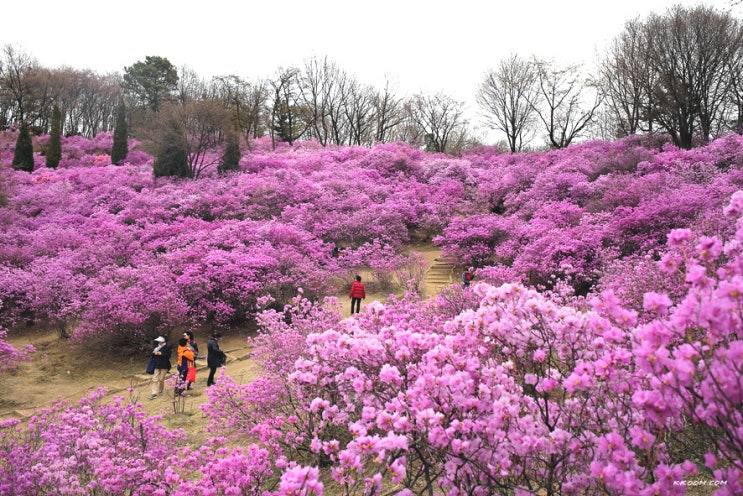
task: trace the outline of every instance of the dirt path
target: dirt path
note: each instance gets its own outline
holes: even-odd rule
[[[75,402],[90,392],[102,386],[112,394],[137,397],[144,403],[149,391],[151,377],[143,372],[147,361],[141,358],[126,360],[97,356],[92,352],[73,347],[69,342],[59,339],[53,331],[33,330],[18,338],[8,340],[15,346],[33,345],[36,349],[32,361],[20,364],[18,370],[0,375],[0,417],[24,418],[32,414],[36,409],[49,406],[60,399]],[[256,373],[251,361],[246,359],[250,350],[247,343],[248,332],[236,331],[225,337],[220,347],[228,354],[227,370],[231,376],[247,380]],[[208,372],[205,360],[197,360],[197,389],[203,392]],[[207,333],[197,334],[197,341],[206,352]]]
[[[88,393],[102,386],[112,395],[130,396],[133,401],[140,401],[150,414],[162,414],[165,423],[173,427],[184,427],[191,431],[199,431],[203,416],[198,407],[208,399],[204,391],[208,372],[205,360],[197,360],[198,371],[196,385],[185,402],[184,415],[173,415],[173,400],[165,395],[154,400],[148,400],[151,376],[143,373],[147,361],[139,357],[135,359],[118,359],[73,347],[69,342],[59,339],[53,331],[31,329],[7,340],[17,348],[31,343],[37,350],[30,362],[22,363],[17,370],[0,374],[0,417],[27,418],[40,408],[47,407],[62,399],[75,403]],[[236,330],[226,334],[219,345],[229,355],[225,372],[240,383],[249,382],[259,374],[249,357],[250,351],[247,341],[250,331]],[[456,281],[453,268],[440,260],[440,251],[430,244],[410,246],[410,250],[421,254],[429,265],[425,287],[427,295],[436,294],[443,285]],[[196,332],[197,342],[205,356],[208,332]],[[346,294],[340,294],[339,298],[345,316],[350,314],[350,301]],[[369,294],[363,304],[376,300],[384,301],[386,294]]]

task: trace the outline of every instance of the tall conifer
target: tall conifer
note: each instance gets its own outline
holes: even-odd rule
[[[235,171],[239,170],[239,162],[241,158],[241,153],[239,143],[239,138],[235,132],[228,132],[226,147],[216,170],[221,174],[231,171]]]
[[[126,109],[122,100],[118,105],[113,138],[113,143],[111,157],[112,164],[118,165],[121,161],[125,159],[128,154],[128,129],[126,119]]]
[[[21,124],[19,135],[17,139],[12,163],[12,167],[17,170],[24,170],[28,172],[33,172],[34,168],[34,164],[33,147],[31,137],[27,125],[25,123]]]
[[[57,168],[61,159],[61,137],[62,119],[59,107],[55,104],[52,112],[50,136],[49,139],[46,152],[46,166],[50,168]]]
[[[170,176],[185,178],[192,178],[194,174],[188,163],[188,147],[180,127],[177,122],[172,121],[165,124],[168,126],[162,138],[153,166],[153,172],[155,177]]]

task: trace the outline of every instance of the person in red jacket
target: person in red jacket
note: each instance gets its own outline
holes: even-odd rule
[[[361,281],[361,277],[357,275],[355,281],[352,285],[349,295],[351,299],[351,314],[360,312],[361,300],[366,297],[364,284]],[[355,312],[353,311],[355,306]]]

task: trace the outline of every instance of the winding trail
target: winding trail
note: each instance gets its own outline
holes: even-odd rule
[[[31,362],[22,362],[17,371],[0,375],[0,419],[9,417],[27,419],[39,409],[48,407],[60,400],[66,400],[75,403],[85,395],[99,387],[106,387],[109,395],[128,395],[143,404],[149,413],[157,413],[167,408],[172,399],[165,397],[151,401],[146,399],[149,394],[151,376],[144,373],[145,362],[138,359],[114,362],[96,357],[96,354],[80,355],[70,343],[59,339],[53,331],[37,330],[8,340],[19,348],[31,343],[37,350]],[[426,260],[427,266],[424,282],[425,296],[429,297],[439,293],[445,286],[459,283],[458,269],[442,258],[439,249],[429,243],[409,247],[411,251],[418,253]],[[259,375],[250,357],[251,350],[245,332],[227,333],[220,344],[228,359],[225,371],[239,383],[250,381]],[[205,388],[208,371],[206,359],[196,361],[198,372],[195,387],[188,399],[192,412],[197,410],[197,405],[207,401]],[[338,295],[346,316],[350,313],[350,305],[346,294]],[[197,342],[206,350],[207,332],[197,332]],[[368,301],[386,299],[386,294],[369,295]]]

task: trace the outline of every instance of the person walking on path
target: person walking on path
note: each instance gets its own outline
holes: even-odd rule
[[[171,368],[170,358],[171,356],[171,350],[169,346],[166,342],[166,337],[160,336],[155,339],[156,345],[152,353],[155,360],[155,368],[151,383],[151,393],[148,399],[154,399],[163,393],[165,380],[168,373]]]
[[[197,359],[204,358],[199,356],[199,350],[197,342],[196,344],[194,333],[191,331],[185,331],[183,337],[188,338],[190,348],[194,351],[194,358]]]
[[[218,342],[222,337],[219,332],[214,332],[207,341],[207,364],[210,370],[207,382],[207,388],[215,383],[214,377],[217,369],[223,365],[225,361],[225,356],[224,352],[220,350]]]
[[[462,273],[462,282],[463,288],[466,288],[470,286],[471,282],[474,278],[474,269],[471,267]]]
[[[351,299],[351,314],[360,312],[361,302],[362,299],[365,299],[365,289],[364,285],[361,281],[361,276],[357,275],[354,282],[351,287],[349,295]]]
[[[177,350],[178,366],[177,366],[182,387],[176,387],[176,394],[185,395],[183,385],[188,389],[191,389],[191,382],[187,381],[187,376],[189,368],[195,367],[195,355],[189,344],[188,338],[184,337],[179,340],[179,345]]]

